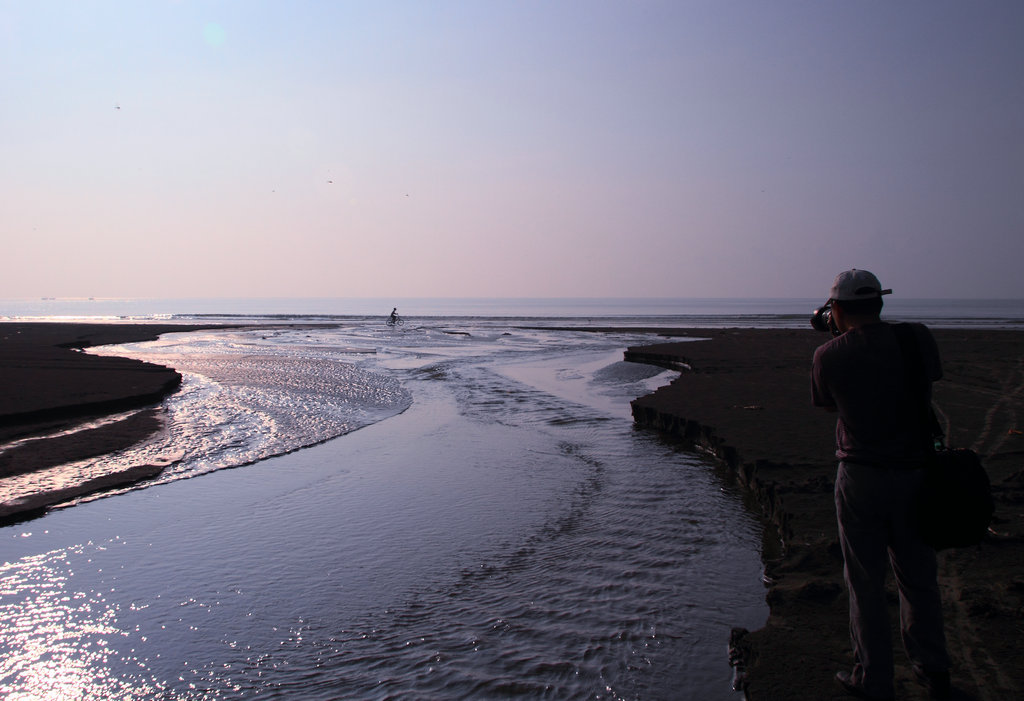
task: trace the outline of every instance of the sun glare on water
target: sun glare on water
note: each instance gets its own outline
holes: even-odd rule
[[[77,549],[48,552],[0,567],[0,615],[8,622],[0,664],[0,696],[11,701],[99,698],[122,699],[157,693],[159,689],[133,675],[126,676],[112,669],[137,666],[140,673],[145,666],[137,660],[125,659],[116,648],[118,641],[127,640],[129,633],[117,627],[117,606],[107,602],[105,591],[76,591],[71,561],[96,545],[88,544]]]

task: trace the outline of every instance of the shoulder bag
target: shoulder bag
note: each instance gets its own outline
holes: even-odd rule
[[[986,535],[994,510],[994,505],[989,478],[977,454],[969,449],[952,449],[945,446],[944,437],[929,399],[929,385],[915,332],[912,326],[904,323],[892,325],[903,356],[907,386],[912,398],[917,398],[921,413],[922,432],[929,448],[924,481],[918,497],[916,519],[920,535],[926,543],[937,550],[975,545],[981,542]]]

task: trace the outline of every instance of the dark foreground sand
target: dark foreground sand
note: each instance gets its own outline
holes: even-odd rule
[[[0,328],[0,440],[7,440],[35,432],[39,426],[65,423],[86,417],[103,415],[151,404],[179,386],[180,376],[174,370],[123,358],[91,356],[78,350],[95,345],[151,340],[170,330],[189,330],[193,327],[115,324],[5,323]]]
[[[746,695],[753,700],[847,699],[833,681],[834,672],[850,665],[841,559],[836,540],[832,495],[834,417],[810,406],[808,372],[813,349],[827,339],[811,330],[658,329],[663,335],[710,339],[630,348],[626,359],[678,368],[690,366],[674,383],[632,403],[636,423],[672,434],[689,445],[716,455],[748,489],[754,506],[773,524],[765,543],[781,540],[784,547],[766,547],[767,599],[772,612],[765,628],[734,633],[733,648],[744,657]],[[951,445],[974,448],[985,457],[998,505],[992,535],[982,546],[940,554],[940,567],[957,698],[1024,699],[1024,665],[1017,656],[1024,639],[1024,381],[1024,333],[1007,331],[936,331],[936,336],[943,355],[946,378],[935,386],[936,403]],[[130,410],[141,410],[122,421],[61,437],[32,442],[0,454],[0,477],[122,448],[143,440],[161,427],[158,402],[179,385],[175,370],[127,359],[86,355],[74,349],[95,345],[146,340],[168,332],[210,327],[172,325],[0,323],[0,444]],[[926,699],[898,651],[898,699]],[[112,483],[146,478],[143,472],[111,476]],[[69,497],[60,494],[44,498],[37,507]]]
[[[781,537],[783,549],[766,560],[770,619],[761,631],[734,631],[734,645],[746,662],[746,688],[749,699],[847,699],[833,680],[834,673],[852,664],[847,634],[847,604],[834,519],[834,416],[810,406],[809,369],[814,348],[828,339],[810,330],[715,330],[690,330],[689,335],[711,340],[629,348],[626,359],[677,367],[683,362],[691,368],[670,385],[632,403],[637,424],[665,431],[721,459],[756,500]],[[1019,658],[1024,637],[1024,353],[1024,333],[1013,331],[934,331],[944,360],[945,379],[935,385],[935,402],[950,445],[973,448],[983,455],[998,506],[991,536],[979,547],[940,553],[940,574],[956,698],[999,699],[1024,698],[1024,665]],[[897,639],[897,699],[925,699],[928,695],[915,683]],[[896,601],[893,593],[893,619],[896,623]]]
[[[173,369],[125,358],[97,356],[79,352],[88,346],[153,340],[163,333],[196,330],[205,326],[138,324],[0,323],[0,444],[44,435],[50,438],[18,443],[0,453],[0,478],[38,470],[127,448],[145,439],[161,429],[164,421],[157,406],[164,396],[178,388],[182,377]],[[139,465],[66,489],[61,489],[11,503],[0,504],[0,523],[33,515],[48,506],[85,494],[148,478],[158,474],[165,465]],[[123,418],[65,435],[60,431],[122,414]]]

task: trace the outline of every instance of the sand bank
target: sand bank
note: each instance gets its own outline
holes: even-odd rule
[[[783,542],[781,552],[766,561],[767,600],[772,613],[765,627],[754,632],[735,631],[733,643],[746,664],[746,692],[751,700],[845,698],[832,679],[835,672],[852,665],[847,630],[847,604],[834,518],[834,417],[810,405],[809,371],[813,349],[828,339],[810,330],[693,329],[688,335],[709,340],[629,348],[625,359],[685,369],[675,382],[633,402],[633,416],[639,425],[661,430],[721,459],[752,494]],[[1016,331],[936,330],[935,334],[943,357],[945,378],[935,385],[935,403],[950,445],[974,448],[984,457],[998,505],[992,536],[979,547],[940,553],[940,572],[954,685],[972,699],[1020,698],[1024,689],[1024,667],[1016,660],[1024,637],[1024,388],[1024,334]],[[897,699],[923,699],[928,697],[915,682],[897,641]],[[897,621],[893,594],[893,622]]]
[[[115,452],[141,442],[163,428],[162,414],[155,405],[180,386],[181,375],[171,368],[126,358],[97,356],[80,352],[89,346],[153,340],[165,333],[190,331],[211,327],[162,324],[13,323],[2,323],[0,329],[0,443],[7,446],[0,454],[0,478],[47,469],[53,466]],[[0,521],[33,515],[48,506],[85,494],[152,477],[164,468],[164,464],[131,466],[121,472],[0,505]]]
[[[178,387],[181,377],[172,369],[126,358],[95,356],[79,351],[90,346],[152,340],[167,332],[195,330],[191,326],[134,324],[20,323],[2,323],[0,327],[0,381],[4,390],[0,394],[0,440],[8,440],[37,432],[40,426],[66,424],[152,404]]]

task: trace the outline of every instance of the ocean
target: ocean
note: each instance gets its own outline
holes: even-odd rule
[[[12,699],[375,699],[404,698],[735,699],[726,647],[731,627],[759,628],[767,615],[761,578],[764,527],[716,465],[632,425],[628,401],[670,381],[674,373],[621,360],[626,346],[664,341],[647,327],[711,326],[798,327],[808,323],[812,300],[26,300],[0,303],[0,318],[232,323],[242,328],[169,334],[154,342],[92,349],[169,365],[183,372],[183,389],[165,400],[168,431],[126,452],[1,484],[2,497],[134,464],[162,460],[170,464],[159,478],[133,488],[81,500],[38,519],[0,529],[0,696]],[[1021,321],[1017,303],[945,301],[890,306],[893,315],[949,326],[1016,327]],[[385,316],[396,305],[405,322],[388,327]]]
[[[299,298],[194,298],[166,299],[72,298],[38,298],[30,299],[0,299],[0,320],[137,320],[142,321],[268,319],[338,320],[352,318],[370,320],[385,316],[397,305],[401,314],[412,317],[530,319],[567,319],[576,323],[613,322],[628,325],[669,325],[699,327],[728,325],[748,327],[805,327],[811,312],[825,301],[817,298],[717,299],[644,298]],[[1024,303],[1015,299],[908,299],[887,296],[884,315],[891,319],[919,321],[940,327],[961,326],[992,328],[1020,328],[1024,323]]]

